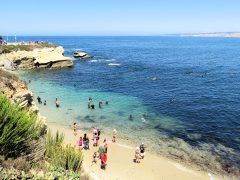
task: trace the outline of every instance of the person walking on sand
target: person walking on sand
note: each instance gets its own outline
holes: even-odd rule
[[[55,104],[58,109],[60,106],[60,104],[57,98],[56,97]]]
[[[83,137],[83,147],[86,151],[87,147],[87,137],[86,132]]]
[[[116,142],[117,130],[115,129],[113,129],[113,137],[112,142]]]
[[[101,169],[106,170],[107,162],[107,155],[105,152],[101,157]]]
[[[77,125],[75,121],[72,126],[73,131],[75,136],[77,135]]]

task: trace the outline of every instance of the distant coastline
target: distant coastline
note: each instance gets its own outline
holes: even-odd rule
[[[185,37],[190,37],[188,36],[193,37],[218,37],[233,38],[240,38],[240,32],[215,32],[213,33],[201,33],[185,34],[181,34],[178,36]]]

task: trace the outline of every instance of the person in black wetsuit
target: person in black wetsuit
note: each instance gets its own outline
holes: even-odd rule
[[[41,98],[38,96],[37,99],[38,103],[41,104],[42,104]]]
[[[60,104],[57,98],[56,97],[55,104],[58,109],[60,106]]]

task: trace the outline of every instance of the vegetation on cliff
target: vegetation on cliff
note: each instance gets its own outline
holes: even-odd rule
[[[21,153],[26,152],[27,149],[31,142],[38,139],[40,135],[41,131],[41,125],[39,121],[37,121],[37,116],[36,114],[27,112],[28,111],[17,104],[12,104],[10,100],[4,95],[0,95],[0,145],[1,149],[0,150],[0,154],[4,156],[4,158],[12,157],[16,157],[20,155]]]
[[[31,51],[35,49],[36,48],[48,48],[55,47],[53,48],[57,47],[57,45],[49,43],[40,43],[38,44],[9,44],[5,45],[7,44],[3,44],[1,45],[0,43],[0,54],[9,53],[15,51]]]

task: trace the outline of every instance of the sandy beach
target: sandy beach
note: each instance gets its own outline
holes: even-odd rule
[[[154,155],[147,152],[145,158],[138,164],[133,162],[135,148],[118,143],[112,143],[110,137],[107,137],[108,145],[108,153],[107,170],[100,170],[100,161],[97,162],[97,164],[92,164],[92,155],[98,148],[92,146],[92,139],[90,142],[90,150],[83,150],[84,156],[83,168],[90,175],[92,179],[105,179],[109,180],[124,179],[124,180],[131,179],[146,180],[144,179],[159,180],[195,180],[202,180],[213,179],[207,173],[189,169],[177,163],[172,161],[165,158]],[[63,133],[65,137],[65,143],[68,144],[76,145],[79,137],[86,133],[92,138],[92,134],[90,131],[86,131],[78,130],[76,137],[70,127],[63,126],[50,123],[47,125],[53,134],[58,130],[58,131]],[[102,133],[100,140],[100,144],[106,136]]]

